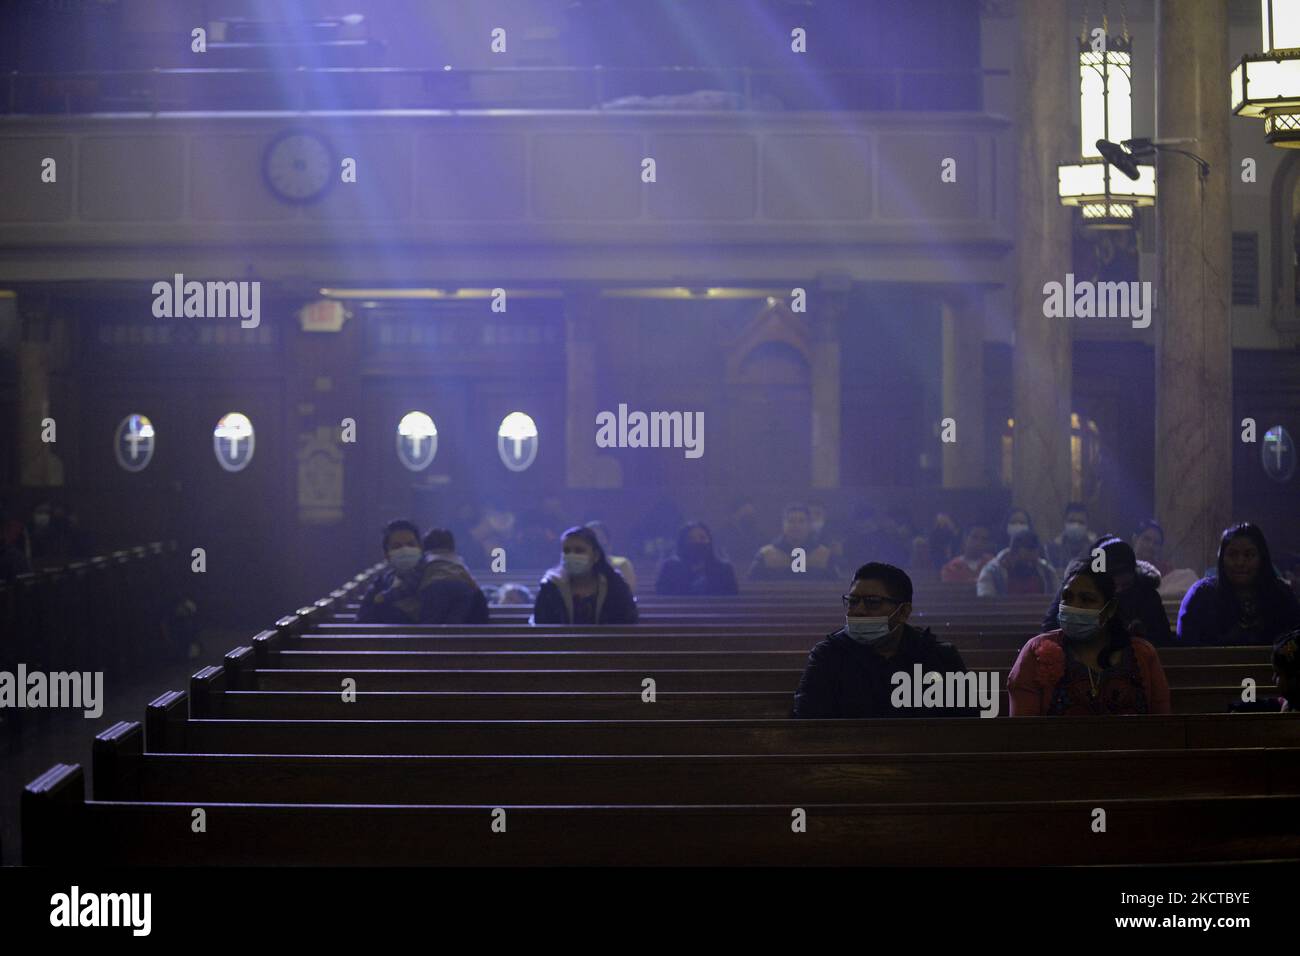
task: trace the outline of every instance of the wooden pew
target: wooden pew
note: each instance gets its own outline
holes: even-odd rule
[[[343,721],[189,719],[186,693],[168,692],[149,704],[145,724],[145,751],[156,753],[425,754],[746,754],[775,753],[834,754],[947,753],[1300,746],[1300,722],[1280,714],[1154,716],[1131,721],[1102,717],[995,720],[935,719],[886,720],[552,721]]]
[[[654,703],[643,702],[640,693],[592,692],[553,693],[541,692],[374,692],[359,690],[354,701],[344,702],[340,691],[228,691],[223,668],[205,668],[192,678],[190,691],[192,716],[243,719],[360,719],[502,720],[781,718],[790,716],[793,700],[792,692],[659,692]],[[1240,695],[1240,687],[1174,688],[1170,698],[1175,713],[1223,713]],[[1000,699],[1000,714],[1007,714],[1005,690]]]
[[[524,651],[462,650],[441,650],[438,637],[322,637],[306,634],[279,656],[266,658],[266,666],[331,667],[352,666],[355,662],[342,655],[357,653],[393,655],[392,662],[384,666],[438,669],[513,669],[535,667],[554,669],[640,669],[660,667],[672,669],[803,668],[810,647],[769,650],[752,650],[740,647],[730,650],[578,650],[538,648]],[[1223,665],[1269,666],[1270,648],[1259,647],[1167,647],[1158,649],[1164,666]],[[967,666],[980,669],[1009,668],[1019,649],[977,648],[959,649]]]
[[[193,833],[193,803],[86,802],[83,775],[77,765],[58,764],[27,786],[22,796],[23,862],[28,865],[71,865],[91,858],[99,865],[668,865],[1089,865],[1197,863],[1300,858],[1300,833],[1294,827],[1300,795],[1106,800],[1107,832],[1091,832],[1094,801],[805,806],[806,832],[794,833],[790,806],[629,806],[625,807],[413,806],[228,805],[205,800],[206,833]],[[507,832],[492,832],[493,808],[504,810]]]
[[[190,754],[144,753],[142,724],[121,721],[95,737],[93,757],[94,799],[160,802],[193,801],[277,803],[479,803],[496,804],[731,803],[740,799],[760,803],[908,802],[1139,798],[1300,793],[1300,748],[1184,749],[965,754],[601,755],[422,755],[418,756]]]
[[[423,640],[442,650],[522,651],[544,649],[569,650],[713,651],[740,650],[807,650],[834,630],[837,625],[821,630],[810,627],[729,625],[702,629],[662,628],[640,625],[627,628],[555,626],[530,628],[513,625],[423,625],[406,628],[369,625],[359,627],[325,624],[300,637],[291,637],[289,641],[338,637]],[[935,637],[952,643],[961,651],[989,648],[1016,651],[1037,633],[1037,629],[1009,630],[976,626],[969,630],[935,630]]]
[[[455,670],[412,669],[385,659],[373,660],[357,655],[353,667],[330,669],[322,667],[243,668],[232,673],[233,690],[338,690],[346,679],[354,679],[358,690],[385,691],[441,691],[464,692],[489,691],[615,691],[640,693],[644,678],[654,679],[658,691],[710,692],[715,691],[784,691],[794,694],[803,669],[779,668],[755,669],[537,669],[490,670],[482,668]],[[1261,695],[1272,692],[1272,668],[1265,665],[1194,665],[1163,668],[1170,688],[1240,686],[1243,678],[1254,679]],[[1004,687],[1009,666],[993,669]]]

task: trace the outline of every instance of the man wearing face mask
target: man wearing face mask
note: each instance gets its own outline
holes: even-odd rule
[[[390,522],[383,528],[382,547],[388,565],[372,582],[361,602],[357,618],[360,623],[413,624],[419,622],[421,600],[419,589],[423,559],[419,529],[412,521],[399,519]]]
[[[961,655],[951,644],[938,641],[928,629],[920,630],[907,623],[912,609],[912,581],[903,570],[888,564],[873,561],[858,568],[848,593],[842,597],[847,623],[812,648],[796,694],[792,716],[797,718],[830,719],[973,716],[977,709],[897,708],[891,704],[894,673],[912,674],[915,665],[920,664],[922,673],[937,672],[942,674],[966,671]]]
[[[1010,546],[984,565],[977,578],[977,597],[988,597],[1028,594],[1050,595],[1056,591],[1058,584],[1056,572],[1042,556],[1038,537],[1033,531],[1019,531],[1013,538]]]
[[[1072,502],[1067,505],[1065,511],[1063,532],[1049,545],[1049,557],[1054,567],[1063,570],[1073,559],[1088,557],[1091,543],[1097,537],[1088,527],[1088,514],[1086,506],[1080,502]]]

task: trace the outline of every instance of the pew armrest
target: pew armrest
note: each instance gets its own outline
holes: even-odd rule
[[[225,670],[218,666],[208,666],[191,676],[190,691],[190,718],[207,718],[220,716],[222,711],[221,698],[227,688]]]
[[[151,753],[184,752],[188,750],[187,742],[188,696],[184,691],[168,691],[147,705],[145,724],[145,751]]]
[[[92,779],[93,799],[103,801],[139,800],[139,778],[144,749],[143,725],[136,721],[121,721],[95,736],[92,749]]]
[[[22,864],[26,866],[50,866],[74,860],[85,818],[84,776],[80,765],[60,764],[55,765],[25,787],[22,794],[20,808],[22,843]]]

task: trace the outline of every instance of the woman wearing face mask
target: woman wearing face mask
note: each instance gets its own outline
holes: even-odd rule
[[[1294,594],[1279,578],[1274,567],[1268,545],[1260,529],[1253,524],[1243,523],[1229,528],[1223,533],[1218,551],[1217,575],[1199,580],[1184,597],[1178,617],[1177,638],[1180,643],[1210,645],[1271,644],[1286,632],[1300,625],[1300,607]]]
[[[418,590],[421,576],[422,552],[418,527],[409,520],[397,519],[385,526],[382,537],[382,548],[388,565],[372,582],[362,600],[358,614],[358,622],[365,623],[409,624],[419,622],[421,600]]]
[[[1105,568],[1116,584],[1117,615],[1132,635],[1145,638],[1156,646],[1165,646],[1173,639],[1167,613],[1159,590],[1161,579],[1159,572],[1150,564],[1137,558],[1133,548],[1121,539],[1112,535],[1104,535],[1093,542],[1089,553],[1094,556],[1099,549],[1105,557]],[[1047,610],[1042,625],[1044,632],[1060,629],[1059,608],[1063,598],[1058,593]]]
[[[1011,716],[1048,716],[1170,714],[1169,688],[1155,648],[1145,639],[1131,636],[1121,620],[1114,579],[1108,573],[1092,571],[1088,562],[1077,560],[1068,565],[1058,613],[1061,628],[1032,638],[1022,649],[1007,680]]]
[[[1005,541],[1002,545],[1003,550],[1009,546],[1011,540],[1019,533],[1034,530],[1032,520],[1027,511],[1021,508],[1014,508],[1008,513],[1005,523]]]
[[[543,576],[535,603],[532,618],[533,624],[633,624],[639,619],[635,600],[626,583],[610,564],[593,531],[585,527],[571,527],[561,537],[562,557],[561,564],[551,569]]]
[[[703,522],[690,522],[682,527],[678,534],[675,554],[666,559],[660,568],[656,584],[656,593],[663,595],[735,595],[738,590],[734,568],[731,564],[717,558],[714,551],[712,532]]]

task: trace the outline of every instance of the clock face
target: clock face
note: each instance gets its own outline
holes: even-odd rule
[[[335,167],[332,151],[328,143],[317,134],[305,131],[286,131],[275,137],[266,148],[263,159],[263,172],[267,185],[279,199],[293,203],[305,203],[317,200],[324,194],[333,180]]]

